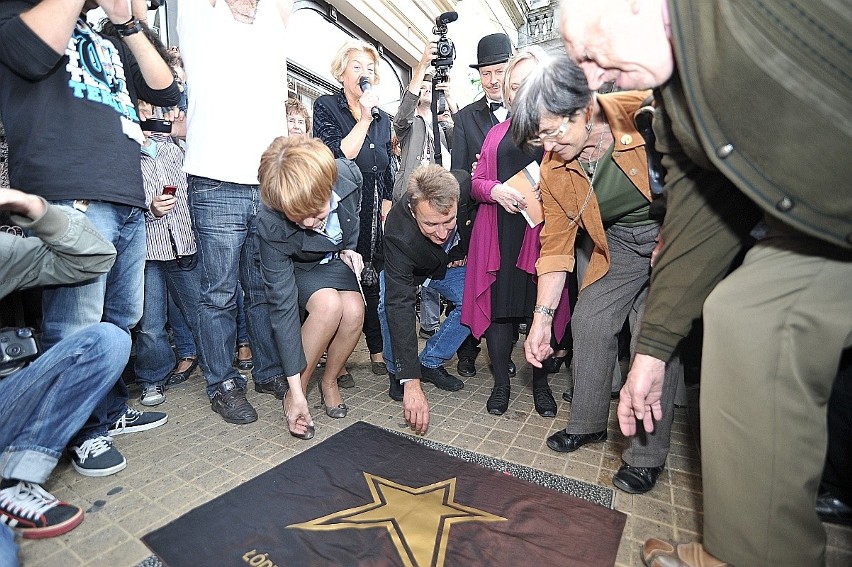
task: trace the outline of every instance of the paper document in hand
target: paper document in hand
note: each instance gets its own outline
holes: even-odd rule
[[[530,227],[534,227],[543,221],[543,212],[541,203],[537,198],[533,189],[538,184],[540,176],[539,164],[534,161],[527,166],[527,167],[516,174],[506,182],[506,184],[519,191],[524,197],[527,208],[521,212],[526,220]]]

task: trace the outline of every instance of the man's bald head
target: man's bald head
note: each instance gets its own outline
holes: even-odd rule
[[[560,30],[569,56],[584,70],[591,89],[595,90],[605,83],[613,80],[620,89],[642,89],[657,86],[667,81],[672,73],[674,62],[666,26],[668,18],[665,0],[562,0],[560,8],[561,20]]]

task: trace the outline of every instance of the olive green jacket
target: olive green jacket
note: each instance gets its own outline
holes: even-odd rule
[[[852,129],[852,67],[849,42],[852,32],[841,3],[814,1],[722,0],[711,2],[668,0],[676,67],[674,76],[656,92],[659,108],[653,125],[667,175],[668,209],[663,227],[664,247],[652,272],[651,291],[636,351],[668,361],[679,340],[688,333],[692,321],[700,317],[705,298],[725,275],[760,215],[829,247],[852,250],[852,162],[848,158]]]

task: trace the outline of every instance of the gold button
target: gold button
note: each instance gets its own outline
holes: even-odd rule
[[[627,134],[626,134],[622,136],[620,141],[622,145],[626,145],[631,144],[633,140],[631,135]]]
[[[630,176],[635,176],[637,172],[637,169],[635,168],[631,168],[628,173],[629,173]]]

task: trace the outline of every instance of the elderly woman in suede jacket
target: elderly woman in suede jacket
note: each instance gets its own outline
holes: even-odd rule
[[[364,316],[364,303],[358,279],[363,267],[362,257],[355,250],[358,239],[361,179],[359,170],[348,160],[335,160],[329,149],[316,139],[279,137],[275,140],[262,156],[259,174],[263,207],[259,215],[258,230],[262,276],[266,286],[273,336],[290,387],[283,403],[291,435],[302,438],[312,438],[314,429],[306,398],[307,385],[322,353],[327,351],[327,361],[320,384],[320,399],[326,414],[333,418],[344,418],[349,410],[340,395],[336,379],[358,340]],[[300,324],[300,310],[308,314]]]

